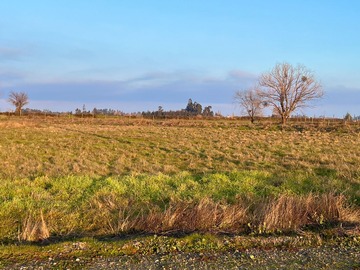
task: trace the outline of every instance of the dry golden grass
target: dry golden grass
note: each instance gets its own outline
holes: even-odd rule
[[[332,194],[324,194],[320,196],[316,196],[310,194],[302,197],[298,196],[294,196],[282,195],[277,199],[268,204],[265,210],[263,219],[266,228],[272,230],[276,229],[283,230],[297,230],[309,224],[322,224],[326,222],[350,221],[342,214],[347,212],[347,210],[344,206],[345,201],[343,196],[335,196]]]
[[[156,174],[160,172],[170,174],[188,171],[198,174],[248,169],[264,170],[274,172],[301,170],[305,173],[324,170],[349,179],[358,179],[360,159],[360,136],[358,132],[346,132],[340,127],[330,132],[322,131],[311,128],[300,132],[293,128],[288,131],[277,130],[276,125],[250,127],[242,122],[231,121],[179,120],[156,121],[129,119],[25,119],[11,118],[0,121],[1,128],[0,157],[3,161],[0,165],[0,178],[34,178],[40,176],[56,177],[68,175],[104,176],[113,175],[122,175],[134,173],[145,173]]]
[[[234,204],[215,202],[208,198],[204,198],[197,202],[170,202],[169,206],[163,210],[157,207],[148,205],[148,209],[137,212],[132,204],[118,205],[115,198],[109,198],[106,202],[98,200],[91,213],[91,223],[95,234],[119,234],[134,231],[165,234],[174,233],[206,232],[219,233],[229,233],[236,234],[248,232],[259,233],[288,232],[301,230],[307,226],[321,226],[325,224],[360,223],[359,209],[348,207],[343,196],[336,196],[332,194],[315,195],[310,194],[305,196],[282,195],[277,198],[269,199],[255,203],[251,212],[247,204],[240,201]]]

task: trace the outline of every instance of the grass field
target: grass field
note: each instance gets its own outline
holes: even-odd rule
[[[261,122],[254,125],[238,120],[154,120],[119,118],[99,119],[2,117],[0,121],[0,206],[0,242],[23,240],[34,241],[55,237],[115,235],[136,232],[165,233],[200,232],[257,234],[295,232],[319,226],[342,226],[349,223],[356,227],[360,220],[360,125],[339,122],[329,123],[325,122],[307,123],[293,122],[283,129],[273,122]]]

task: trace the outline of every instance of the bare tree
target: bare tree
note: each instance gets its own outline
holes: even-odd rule
[[[282,124],[285,125],[287,120],[294,111],[300,108],[309,106],[309,101],[322,97],[323,93],[321,85],[317,81],[313,73],[301,65],[294,67],[287,63],[282,63],[276,65],[270,72],[262,74],[259,81],[259,85],[263,87],[258,93],[266,104],[273,107],[274,111],[278,113],[282,120]]]
[[[237,103],[241,106],[243,110],[250,118],[252,123],[255,121],[255,117],[261,116],[262,115],[263,103],[261,98],[258,93],[259,92],[257,88],[251,88],[251,89],[239,91],[236,92],[234,98]]]
[[[27,94],[23,92],[12,92],[14,91],[10,92],[8,101],[15,106],[15,113],[19,115],[21,115],[22,110],[23,106],[24,106],[29,103]]]

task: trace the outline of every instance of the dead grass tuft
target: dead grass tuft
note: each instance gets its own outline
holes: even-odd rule
[[[97,232],[95,233],[110,234],[125,233],[131,231],[140,231],[152,233],[194,232],[192,231],[211,232],[230,232],[235,233],[241,231],[244,226],[247,222],[247,209],[240,203],[233,205],[224,204],[213,202],[211,199],[205,198],[196,203],[192,202],[170,202],[169,206],[163,211],[159,207],[153,206],[149,206],[138,211],[134,202],[117,204],[115,197],[108,197],[102,201],[96,198],[96,203],[92,203],[92,210],[88,212],[92,224],[90,230]]]
[[[348,222],[355,221],[359,221],[358,211],[352,210],[345,206],[345,198],[341,195],[337,196],[331,193],[327,194],[319,195],[310,194],[306,196],[295,196],[283,195],[278,198],[271,201],[268,204],[264,209],[263,218],[263,226],[270,231],[275,230],[297,230],[307,225],[317,224],[321,225],[325,223],[330,223],[344,221]]]
[[[197,203],[173,202],[164,212],[152,212],[139,220],[137,224],[138,226],[137,230],[145,230],[145,231],[158,233],[163,232],[192,232],[196,231],[205,232],[229,232],[233,233],[241,231],[244,226],[243,225],[247,223],[247,208],[240,203],[234,205],[230,205],[213,202],[210,198],[205,198]]]
[[[32,241],[38,241],[47,239],[50,235],[47,225],[44,218],[43,213],[41,210],[39,216],[35,216],[31,213],[29,213],[25,220],[24,219],[22,230],[20,234],[19,235],[19,240]]]

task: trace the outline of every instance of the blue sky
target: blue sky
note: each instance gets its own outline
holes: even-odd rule
[[[155,110],[160,104],[165,109],[180,109],[185,107],[189,97],[204,105],[212,105],[215,111],[220,111],[224,114],[240,114],[240,109],[233,104],[234,92],[251,86],[260,74],[269,70],[277,63],[286,61],[294,65],[302,64],[314,71],[325,91],[325,96],[314,108],[303,111],[312,115],[342,116],[347,112],[360,116],[360,15],[360,1],[317,0],[291,1],[191,0],[155,0],[149,1],[131,0],[61,0],[1,0],[0,8],[0,111],[11,110],[11,105],[6,102],[9,91],[23,91],[29,94],[31,108],[71,111],[85,104],[89,110],[94,107],[119,109],[127,112],[149,110]]]

